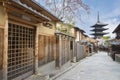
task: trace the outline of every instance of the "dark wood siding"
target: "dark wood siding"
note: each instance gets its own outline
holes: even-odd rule
[[[3,55],[4,43],[4,30],[0,28],[0,79],[2,79],[2,71],[3,59]]]
[[[3,35],[4,37],[3,30],[4,29],[0,29],[0,71],[2,69],[3,59],[3,49],[4,45],[3,47],[4,43],[3,45],[4,38]]]

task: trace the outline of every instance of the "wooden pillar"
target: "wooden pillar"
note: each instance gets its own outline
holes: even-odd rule
[[[63,65],[65,61],[65,56],[64,58],[65,54],[65,44],[64,35],[61,35],[61,46],[62,44],[61,49],[61,65]]]
[[[68,47],[69,47],[68,40],[68,36],[65,36],[65,56],[66,60],[65,58],[66,61],[64,62],[67,62],[69,58],[69,54]]]
[[[59,66],[60,68],[62,64],[61,60],[62,62],[62,37],[63,36],[59,35]]]
[[[57,55],[56,56],[57,51],[56,53],[57,48],[57,44],[56,43],[57,38],[54,34],[54,41],[53,39],[54,46],[53,44],[54,47],[53,48],[54,58],[56,61],[56,57]]]
[[[61,53],[65,53],[63,54],[64,64],[66,61],[66,36],[64,34],[62,38],[63,38],[62,41],[63,39],[63,44],[61,44],[65,47],[61,48],[65,51]]]
[[[68,60],[72,59],[71,58],[70,46],[70,40],[68,35],[67,37],[67,44],[68,48],[67,48]]]
[[[63,39],[64,43],[63,42],[64,47],[62,48],[64,51],[63,57],[64,59],[64,65],[66,62],[66,57],[67,59],[66,54],[67,54],[66,51],[66,37],[67,36],[63,35]]]
[[[75,47],[73,46],[73,41],[71,37],[70,42],[71,43],[70,47],[72,47],[71,54],[72,56],[71,59],[73,61],[73,58],[74,58],[73,48]],[[71,41],[72,41],[72,44]],[[72,45],[72,46],[71,46]]]
[[[73,37],[73,56],[76,57],[75,48],[75,39]]]
[[[67,45],[66,43],[67,53],[67,61],[71,60],[70,59],[70,45],[69,36],[65,37],[67,38],[66,41]],[[68,47],[68,48],[67,49],[67,47]]]
[[[4,8],[4,2],[3,5],[0,5],[0,25],[3,27],[4,31],[4,36],[3,34],[4,38],[4,42],[3,45],[4,43],[3,57],[3,62],[1,63],[3,63],[2,67],[3,67],[2,71],[3,77],[3,79],[0,78],[0,80],[7,80],[7,58],[8,54],[7,56],[8,52],[8,16],[6,10],[6,8]],[[0,34],[1,34],[1,33],[0,32]]]
[[[7,60],[8,56],[7,58],[8,52],[8,17],[6,12],[5,16],[5,20],[4,33],[4,48],[3,61],[3,80],[7,80]]]
[[[39,32],[39,28],[41,24],[40,23],[36,25],[36,29],[35,40],[35,52],[34,65],[34,73],[37,74],[38,74],[38,42]]]

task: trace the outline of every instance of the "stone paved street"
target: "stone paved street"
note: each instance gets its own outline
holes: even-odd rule
[[[106,54],[108,53],[103,52],[99,52],[99,53],[92,56],[88,57],[80,62],[76,67],[60,76],[55,79],[56,80],[120,80],[120,63],[115,62]]]

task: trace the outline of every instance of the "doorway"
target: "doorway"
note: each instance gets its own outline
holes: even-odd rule
[[[8,72],[7,76],[8,80],[17,79],[22,79],[32,74],[33,74],[34,66],[34,53],[35,47],[34,49],[35,43],[35,28],[30,26],[30,27],[28,26],[15,23],[9,23],[8,26],[8,70],[7,70]]]

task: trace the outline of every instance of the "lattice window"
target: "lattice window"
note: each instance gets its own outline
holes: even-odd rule
[[[26,73],[30,71],[33,71],[33,62],[34,54],[33,56],[34,50],[34,30],[35,32],[34,28],[30,28],[23,26],[9,23],[8,34],[8,80],[14,79],[15,78]]]

